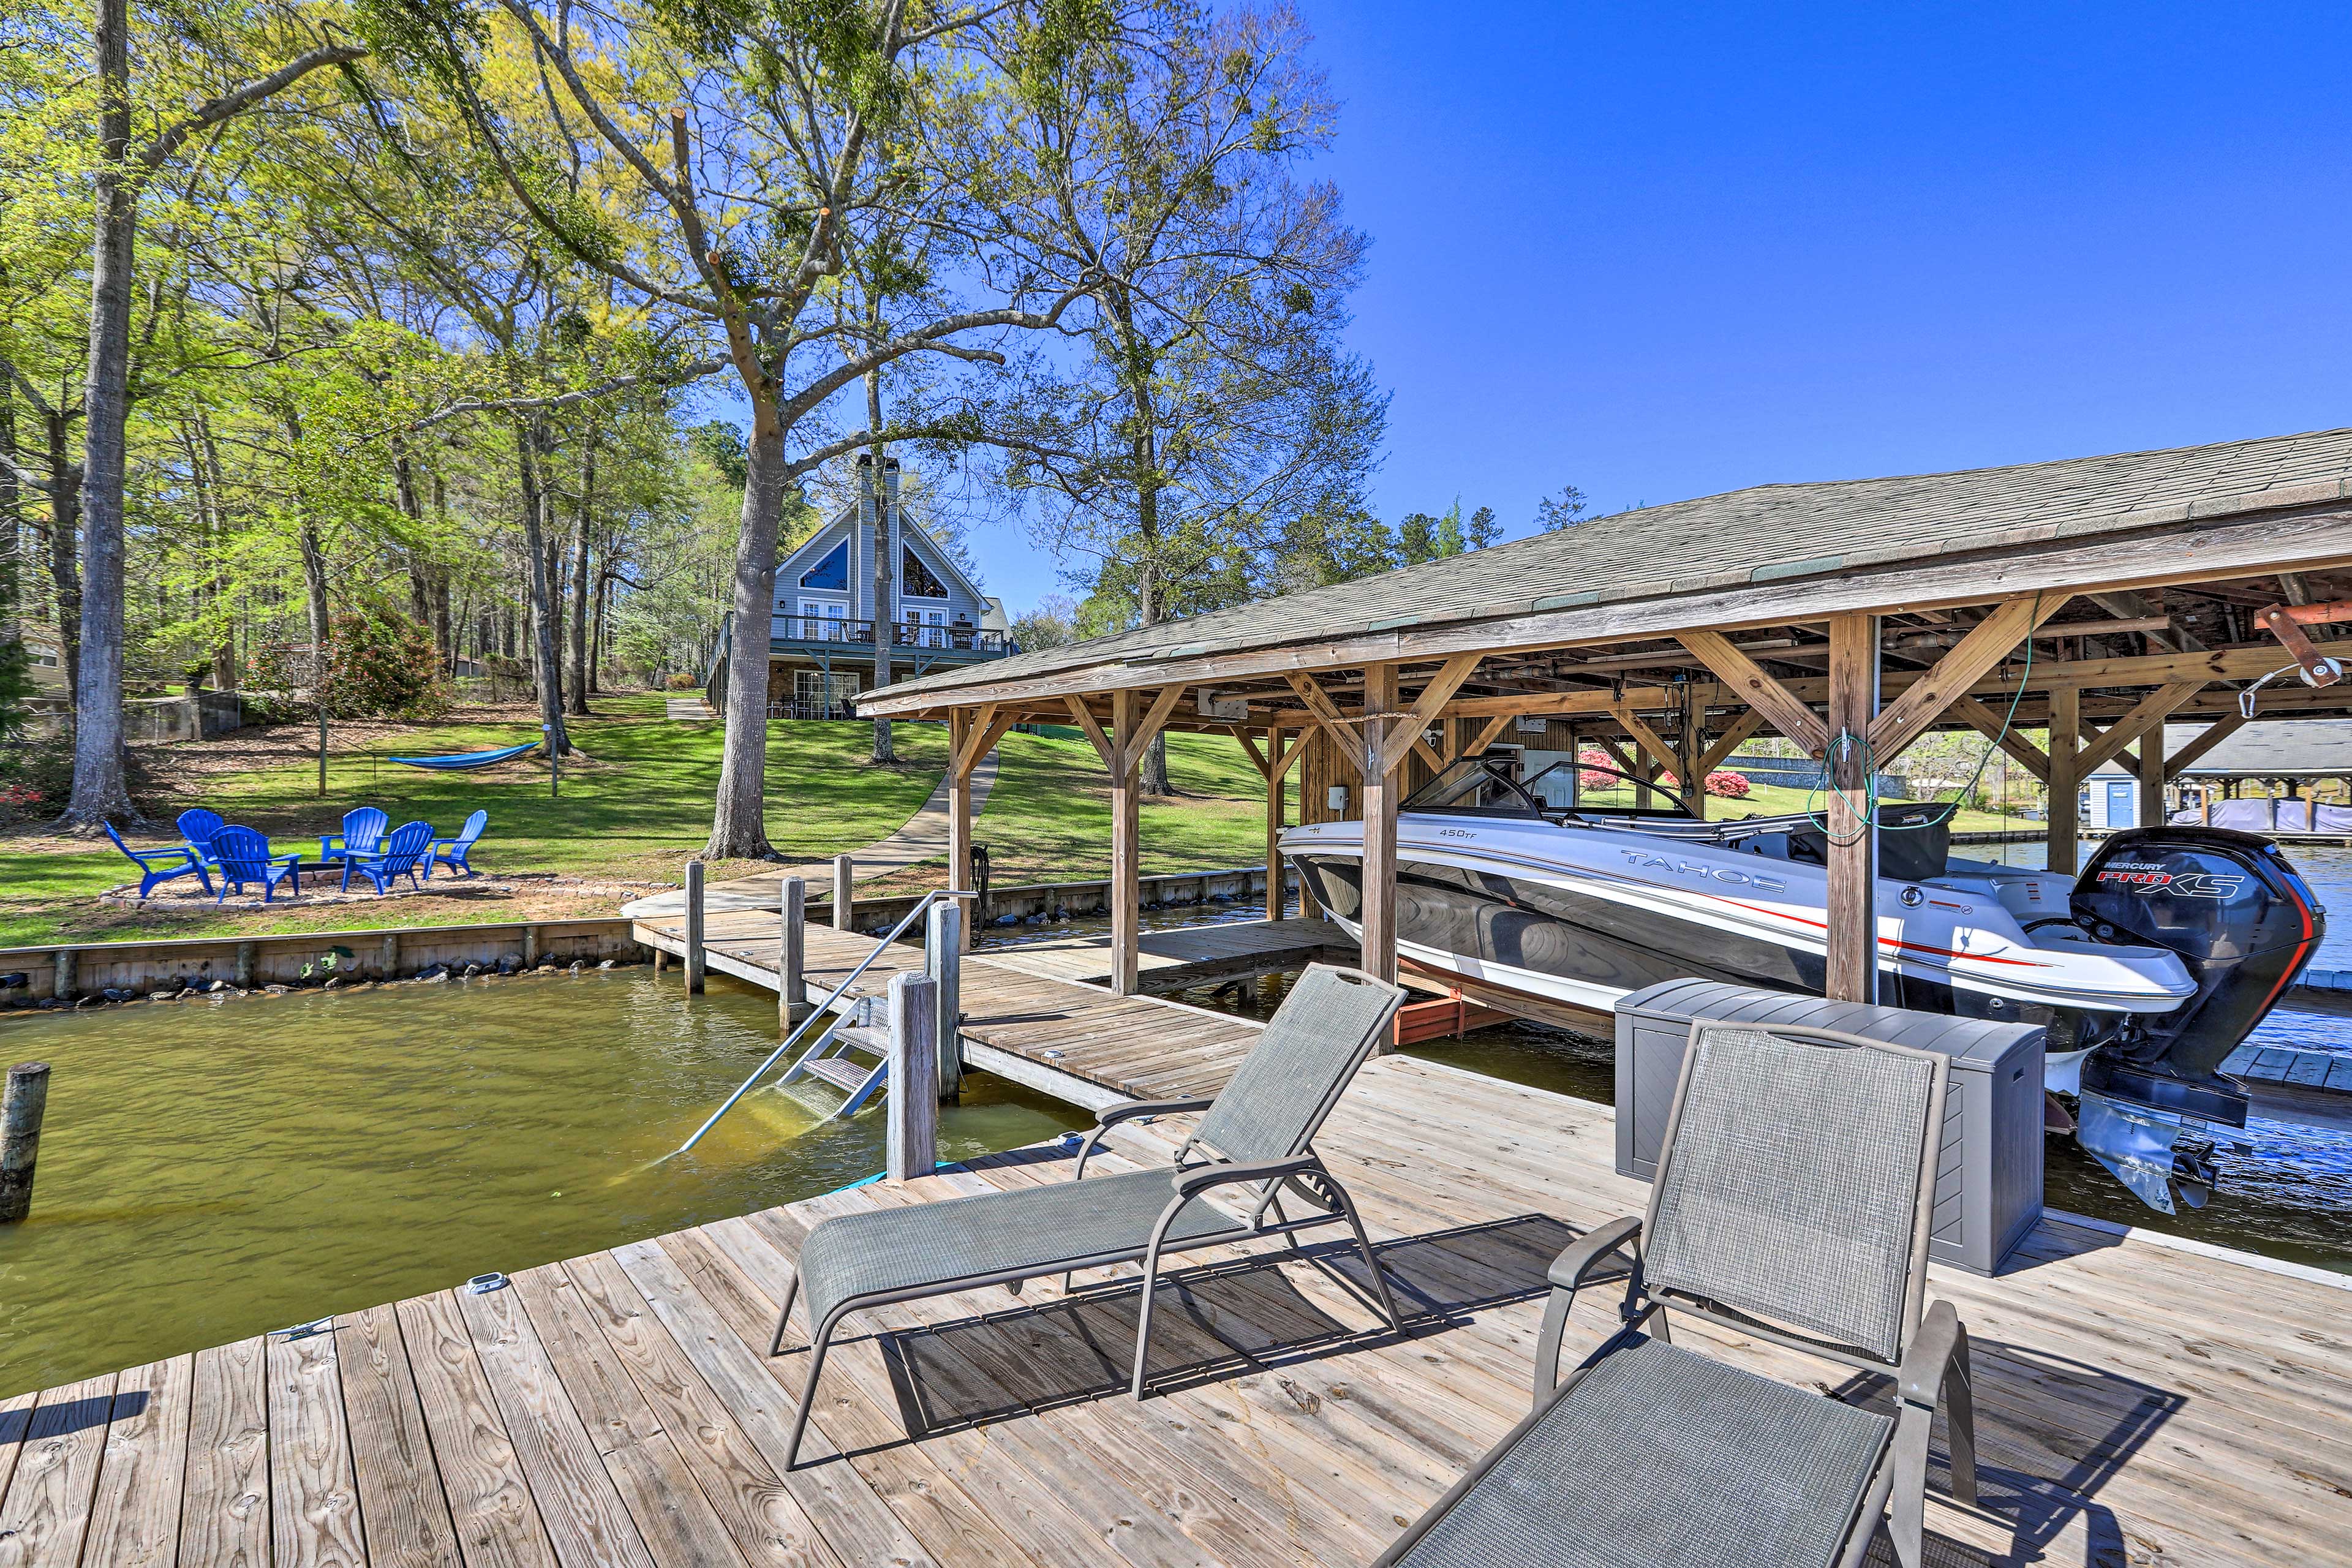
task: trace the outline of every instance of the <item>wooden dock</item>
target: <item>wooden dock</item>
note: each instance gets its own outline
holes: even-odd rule
[[[1412,1323],[1400,1342],[1336,1279],[1356,1266],[1338,1248],[1192,1256],[1164,1287],[1184,1309],[1158,1314],[1153,1398],[1138,1405],[1121,1393],[1136,1303],[1132,1289],[983,1291],[879,1312],[830,1360],[804,1468],[781,1468],[804,1361],[762,1351],[805,1229],[824,1215],[1066,1177],[1066,1148],[1025,1149],[902,1187],[866,1186],[517,1272],[509,1288],[477,1297],[446,1290],[341,1317],[317,1333],[257,1338],[0,1402],[0,1563],[211,1564],[1334,1564],[1368,1562],[1524,1412],[1547,1261],[1580,1228],[1642,1205],[1646,1189],[1613,1174],[1608,1109],[1393,1056],[1364,1068],[1318,1143],[1360,1203]],[[1931,1563],[2256,1564],[2340,1563],[2352,1510],[2352,1348],[2343,1282],[2045,1222],[2000,1280],[1935,1269],[1932,1290],[1956,1303],[1974,1339],[1983,1505],[1930,1505]],[[1733,1360],[1811,1384],[1828,1369],[1717,1337]],[[1614,1326],[1607,1290],[1579,1303],[1570,1348],[1592,1345]],[[1187,1124],[1174,1119],[1119,1142],[1123,1157],[1159,1162]],[[1866,1380],[1838,1386],[1856,1397],[1885,1398]]]
[[[1118,997],[1100,988],[1032,971],[1019,960],[1027,948],[986,949],[965,955],[961,979],[966,1062],[1091,1109],[1118,1099],[1180,1097],[1214,1092],[1248,1048],[1260,1026],[1248,1020],[1154,997]],[[779,920],[773,912],[713,912],[706,918],[706,959],[710,969],[774,990],[780,961]],[[875,939],[812,924],[805,927],[804,983],[813,1000],[831,992],[876,946]],[[921,947],[902,942],[877,959],[850,989],[852,996],[882,995],[895,973],[922,968]],[[637,940],[673,954],[684,952],[684,919],[678,916],[636,922]],[[1055,957],[1039,967],[1068,962]]]
[[[1142,931],[1139,938],[1139,981],[1146,992],[1168,992],[1297,970],[1315,961],[1353,964],[1357,958],[1356,943],[1342,928],[1326,919],[1257,920]],[[982,949],[977,956],[997,965],[1055,979],[1090,984],[1108,984],[1111,971],[1111,943],[1108,932],[1004,943]]]

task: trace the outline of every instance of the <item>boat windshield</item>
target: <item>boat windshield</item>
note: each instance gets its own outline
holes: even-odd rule
[[[1543,816],[1543,804],[1510,777],[1510,763],[1504,758],[1466,758],[1454,763],[1406,799],[1400,808],[1402,812],[1537,818]]]

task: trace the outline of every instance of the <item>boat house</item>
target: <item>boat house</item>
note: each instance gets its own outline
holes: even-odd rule
[[[2263,720],[2338,719],[2352,711],[2352,691],[2320,650],[2352,613],[2352,429],[1958,472],[1757,488],[1621,513],[1507,545],[983,665],[930,672],[860,699],[863,714],[948,719],[956,733],[950,876],[969,888],[970,769],[1015,722],[1076,722],[1107,763],[1114,794],[1112,984],[1136,987],[1137,764],[1150,737],[1170,727],[1236,734],[1267,777],[1268,907],[1277,905],[1287,773],[1303,767],[1302,819],[1363,819],[1363,967],[1395,976],[1395,819],[1401,795],[1449,762],[1540,728],[1545,749],[1613,748],[1635,771],[1700,778],[1752,735],[1783,735],[1831,773],[1827,990],[1841,1000],[1873,1000],[1876,837],[1852,818],[1870,777],[1930,729],[1979,730],[2050,788],[2050,868],[2076,869],[2081,780],[2126,755],[2144,816],[2161,811],[2166,783],[2246,723],[2238,699],[2255,681]]]

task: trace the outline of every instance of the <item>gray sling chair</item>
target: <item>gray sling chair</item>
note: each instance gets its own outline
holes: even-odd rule
[[[1948,1302],[1921,1309],[1948,1065],[1945,1057],[1832,1032],[1695,1024],[1646,1217],[1599,1226],[1558,1258],[1537,1359],[1535,1410],[1379,1560],[1396,1568],[1510,1564],[1517,1568],[1712,1568],[1722,1563],[1854,1567],[1864,1560],[1892,1495],[1894,1548],[1904,1568],[1919,1568],[1929,1426],[1939,1400],[1948,1411],[1954,1496],[1975,1500],[1974,1440],[1966,1334]],[[1899,1413],[1892,1416],[1790,1386],[1668,1342],[1668,1307],[1763,1342],[1896,1378]],[[1557,1363],[1569,1309],[1580,1286],[1624,1268],[1621,1248],[1634,1255],[1619,1330],[1560,1384]]]
[[[1140,1261],[1144,1274],[1131,1392],[1142,1399],[1153,1294],[1160,1259],[1167,1254],[1277,1236],[1341,1222],[1351,1227],[1391,1327],[1402,1334],[1403,1324],[1351,1200],[1313,1152],[1311,1141],[1365,1059],[1388,1032],[1402,990],[1359,971],[1318,964],[1307,969],[1236,1072],[1213,1100],[1130,1101],[1107,1106],[1081,1146],[1071,1182],[826,1218],[809,1230],[769,1352],[779,1355],[795,1299],[806,1293],[811,1359],[788,1453],[788,1468],[794,1464],[828,1345],[841,1318],[850,1311],[998,1284],[1017,1288],[1027,1279]],[[1175,1170],[1150,1169],[1085,1179],[1086,1163],[1106,1130],[1134,1118],[1207,1111],[1177,1152]],[[1204,1200],[1204,1194],[1241,1186],[1234,1205],[1249,1215],[1240,1222]],[[1293,1221],[1281,1205],[1286,1189],[1312,1211]]]

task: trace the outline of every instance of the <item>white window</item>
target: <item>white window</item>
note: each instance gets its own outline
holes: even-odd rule
[[[800,718],[824,717],[845,709],[859,689],[857,677],[853,674],[830,674],[820,670],[800,669],[794,671],[794,697]]]
[[[27,645],[32,665],[40,668],[56,668],[59,662],[58,650],[53,647],[38,645]]]

